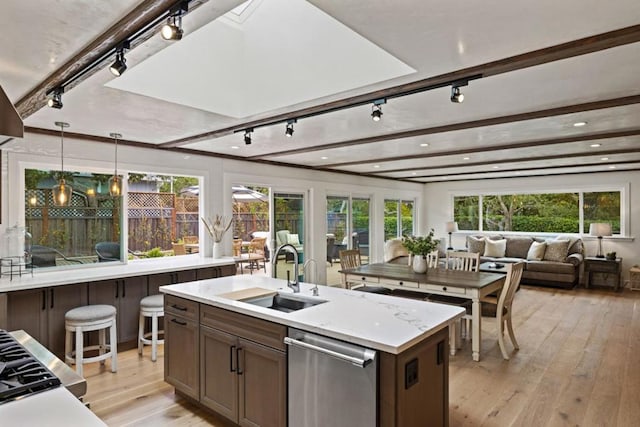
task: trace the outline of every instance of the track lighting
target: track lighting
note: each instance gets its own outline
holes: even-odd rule
[[[127,68],[126,63],[126,59],[124,56],[124,49],[118,49],[116,53],[116,60],[111,64],[110,69],[111,73],[116,76],[121,76],[125,72]]]
[[[250,145],[252,142],[252,135],[253,129],[247,129],[246,131],[245,129],[244,140],[244,141],[246,145]]]
[[[59,109],[63,108],[62,98],[62,94],[65,90],[62,88],[56,88],[46,94],[50,97],[47,101],[47,105],[52,108]]]
[[[182,22],[182,16],[188,9],[188,2],[184,1],[179,4],[171,9],[169,17],[167,18],[167,22],[161,29],[161,35],[163,39],[168,40],[181,40],[183,35]]]
[[[461,93],[460,88],[456,86],[452,86],[451,91],[451,102],[456,103],[462,103],[464,100],[464,94]]]
[[[295,119],[287,121],[287,123],[285,133],[286,136],[288,137],[292,137],[294,132],[294,126],[293,126],[296,121]]]
[[[380,99],[374,101],[372,107],[372,111],[371,116],[373,121],[377,121],[376,122],[381,120],[383,114],[381,109],[381,105],[386,103],[386,99]]]

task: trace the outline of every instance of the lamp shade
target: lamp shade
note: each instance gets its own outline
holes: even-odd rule
[[[612,230],[611,225],[610,223],[592,223],[590,224],[589,233],[590,235],[598,237],[609,236],[613,235],[612,234]]]
[[[449,233],[458,232],[458,226],[457,222],[453,221],[450,221],[446,222],[446,232]]]

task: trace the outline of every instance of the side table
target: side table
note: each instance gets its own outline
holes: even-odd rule
[[[614,289],[616,292],[620,288],[622,264],[622,258],[618,258],[614,260],[609,260],[605,258],[589,257],[585,257],[584,262],[584,269],[586,281],[585,282],[585,287],[589,289],[593,273],[602,273],[606,275],[610,274],[615,277]]]

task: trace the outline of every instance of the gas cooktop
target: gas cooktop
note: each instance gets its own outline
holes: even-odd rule
[[[54,374],[19,343],[6,330],[0,330],[0,404],[4,403],[59,386],[61,382]]]

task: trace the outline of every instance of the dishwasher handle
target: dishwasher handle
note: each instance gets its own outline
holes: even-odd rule
[[[338,352],[322,347],[307,343],[303,341],[298,340],[289,337],[285,337],[284,342],[286,345],[299,347],[319,352],[330,356],[335,358],[352,364],[359,367],[364,368],[372,362],[374,361],[373,357],[364,359],[358,358]]]

